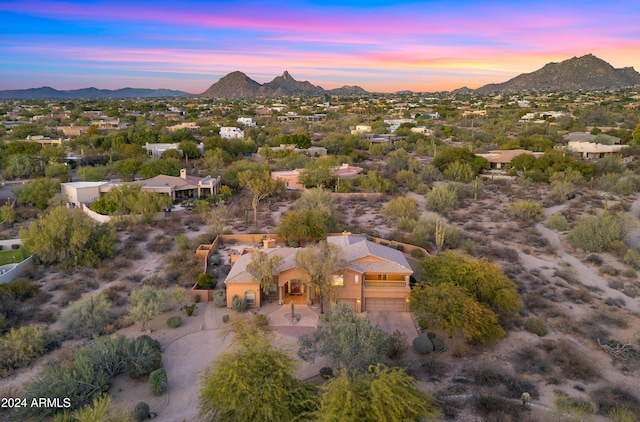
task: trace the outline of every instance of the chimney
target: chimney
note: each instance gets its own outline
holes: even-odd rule
[[[348,231],[343,231],[342,234],[342,236],[348,236],[352,235],[352,233]]]
[[[186,169],[181,169],[180,172],[180,178],[184,179],[185,181],[187,177],[186,170]]]

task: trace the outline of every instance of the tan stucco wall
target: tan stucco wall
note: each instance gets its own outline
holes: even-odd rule
[[[226,288],[227,292],[227,308],[231,308],[232,306],[233,297],[237,295],[241,299],[243,299],[246,291],[253,290],[256,294],[256,302],[254,305],[250,305],[251,308],[259,308],[261,305],[261,292],[259,283],[255,282],[253,283],[231,283],[227,284]]]

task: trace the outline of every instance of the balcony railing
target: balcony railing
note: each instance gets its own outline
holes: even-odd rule
[[[374,280],[376,281],[370,280],[365,280],[364,282],[365,288],[406,288],[408,284],[404,281],[390,281]]]

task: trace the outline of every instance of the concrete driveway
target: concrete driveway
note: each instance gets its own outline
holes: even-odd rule
[[[395,330],[399,330],[407,335],[408,342],[412,342],[414,338],[419,335],[418,331],[414,324],[410,312],[381,311],[369,312],[367,316],[372,323],[372,324],[377,326],[382,330],[389,334],[393,333]]]

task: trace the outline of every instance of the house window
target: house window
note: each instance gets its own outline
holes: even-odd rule
[[[355,275],[354,278],[354,284],[358,284],[359,282],[359,275]]]
[[[344,276],[342,275],[333,275],[333,280],[332,285],[335,286],[344,286]]]
[[[256,302],[256,296],[254,291],[252,290],[248,290],[250,291],[246,291],[244,295],[245,300],[248,305],[254,305]]]

